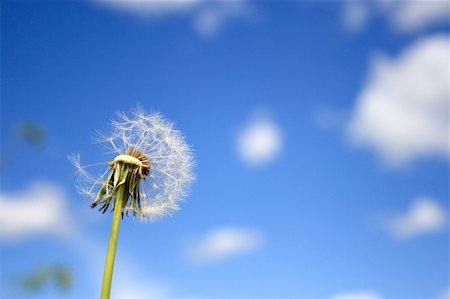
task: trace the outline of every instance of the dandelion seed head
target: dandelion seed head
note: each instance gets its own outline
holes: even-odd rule
[[[68,157],[77,170],[78,179],[77,184],[78,191],[94,200],[92,206],[102,203],[103,213],[108,209],[110,201],[114,198],[114,194],[117,190],[113,185],[123,183],[127,184],[126,203],[122,208],[122,212],[126,214],[131,213],[143,220],[153,221],[161,218],[179,209],[179,201],[186,195],[189,185],[194,178],[192,172],[193,159],[191,150],[181,132],[175,129],[174,124],[163,117],[160,113],[147,114],[144,110],[138,108],[129,115],[122,112],[117,113],[117,117],[112,120],[109,134],[99,134],[96,141],[106,144],[109,149],[114,152],[115,158],[109,163],[109,167],[103,174],[95,176],[88,172],[85,166],[81,166],[79,154]]]

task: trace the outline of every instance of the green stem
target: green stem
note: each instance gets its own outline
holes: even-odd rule
[[[110,297],[111,284],[113,272],[115,256],[116,249],[119,230],[121,217],[122,217],[122,203],[124,199],[126,190],[126,184],[120,185],[115,199],[114,206],[114,210],[112,222],[109,242],[104,271],[101,294],[101,299],[109,299]]]

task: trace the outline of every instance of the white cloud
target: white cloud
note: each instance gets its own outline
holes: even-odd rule
[[[445,0],[417,1],[411,1],[405,0],[401,1],[393,0],[378,0],[374,1],[350,0],[344,3],[342,14],[342,18],[344,26],[351,31],[360,31],[369,21],[372,17],[381,17],[386,19],[391,28],[396,32],[401,33],[406,33],[415,32],[437,24],[445,24],[449,19],[449,3]]]
[[[253,166],[262,165],[275,159],[282,149],[283,140],[281,131],[278,125],[268,118],[258,117],[260,118],[255,119],[248,123],[246,127],[241,131],[237,139],[237,151],[242,160]]]
[[[401,239],[405,239],[429,233],[441,231],[445,229],[447,219],[447,213],[443,207],[439,203],[432,199],[428,198],[417,198],[411,205],[408,210],[402,214],[391,217],[386,223],[388,231],[396,238]]]
[[[421,39],[408,48],[396,59],[390,59],[383,57],[375,57],[366,84],[360,94],[348,125],[348,133],[354,143],[374,148],[388,164],[398,166],[420,157],[436,155],[448,157],[448,105],[450,101],[449,84],[450,52],[450,39],[446,36],[434,36]]]
[[[370,292],[364,291],[363,292],[359,292],[345,293],[333,296],[329,299],[381,299],[381,297],[375,293],[374,292]]]
[[[48,183],[37,183],[22,191],[15,193],[0,193],[0,239],[3,241],[8,241],[20,239],[38,234],[50,234],[64,236],[73,232],[73,224],[67,204],[68,202],[62,190],[56,186]]]
[[[186,252],[187,256],[192,262],[200,264],[210,263],[226,259],[231,257],[249,253],[259,249],[263,244],[263,234],[257,230],[234,227],[223,227],[211,231],[197,240],[193,240],[188,244]]]
[[[227,24],[233,20],[246,19],[252,19],[254,16],[254,10],[247,0],[238,0],[234,1],[220,0],[211,1],[207,0],[173,0],[169,1],[153,0],[90,0],[95,4],[106,6],[121,12],[127,13],[144,19],[173,17],[179,15],[187,16],[192,18],[193,27],[198,34],[205,36],[211,36],[221,31]]]

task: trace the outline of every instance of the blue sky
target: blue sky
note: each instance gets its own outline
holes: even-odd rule
[[[194,149],[197,179],[180,211],[161,221],[144,224],[130,217],[122,221],[112,290],[113,298],[304,299],[449,299],[448,246],[448,113],[449,43],[448,4],[444,2],[304,2],[192,1],[176,2],[91,0],[87,1],[2,1],[1,88],[1,139],[4,156],[0,191],[1,289],[4,298],[94,298],[98,297],[111,216],[89,209],[89,200],[75,192],[75,170],[66,155],[79,152],[87,165],[114,159],[102,146],[91,142],[97,130],[106,131],[115,112],[132,110],[138,103],[149,111],[159,111],[176,123]],[[35,295],[15,288],[15,277],[47,264],[63,264],[74,273],[74,287],[67,295],[48,286]],[[15,139],[14,128],[20,120],[38,123],[46,133],[46,144],[40,148]]]

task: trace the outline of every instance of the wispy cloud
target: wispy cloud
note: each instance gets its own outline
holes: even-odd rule
[[[163,19],[176,16],[183,16],[191,19],[194,30],[200,35],[209,37],[221,32],[231,21],[247,20],[254,19],[256,12],[255,8],[246,0],[238,0],[234,1],[218,0],[213,1],[205,0],[174,0],[170,1],[152,0],[91,0],[92,3],[106,7],[144,19]]]
[[[439,297],[437,298],[440,299],[450,299],[450,288],[447,289],[441,293]]]
[[[229,24],[229,22],[239,20],[253,19],[255,15],[255,8],[246,1],[241,0],[239,1],[218,1],[213,5],[209,5],[216,1],[210,1],[208,5],[195,14],[193,22],[195,28],[198,33],[204,36],[211,36],[216,34]]]
[[[345,28],[351,32],[358,32],[364,29],[370,18],[370,11],[367,5],[364,1],[346,1],[343,7],[342,14],[342,21]]]
[[[339,294],[331,297],[330,299],[383,299],[377,293],[370,291],[361,291],[357,292],[352,292]]]
[[[136,255],[130,255],[126,253],[134,250],[127,250],[127,246],[131,249],[136,246],[132,244],[119,244],[124,247],[121,254],[116,255],[114,274],[111,292],[111,298],[116,299],[128,298],[133,299],[198,299],[203,298],[198,296],[187,296],[178,294],[177,288],[169,282],[158,278],[151,274],[145,267],[146,263],[136,261]],[[93,290],[97,290],[101,284],[101,279],[103,274],[103,270],[105,254],[105,245],[100,243],[98,239],[88,236],[87,232],[80,229],[79,233],[72,236],[69,243],[71,248],[85,260],[86,265],[89,269],[86,274],[89,275]],[[93,299],[98,294],[90,294]],[[152,260],[146,258],[145,261]]]
[[[4,192],[0,193],[0,237],[2,241],[13,241],[36,235],[48,234],[52,235],[65,236],[74,232],[74,228],[73,221],[68,206],[68,201],[63,191],[58,187],[49,183],[36,183],[20,192],[8,193]]]
[[[340,110],[332,108],[328,106],[320,106],[315,112],[313,116],[316,123],[321,129],[328,131],[344,128],[348,121],[349,117],[349,112],[345,110]]]
[[[347,132],[354,144],[367,146],[376,150],[386,162],[392,166],[399,166],[421,157],[436,155],[448,157],[448,106],[450,98],[448,83],[450,64],[449,54],[450,48],[450,39],[446,36],[439,35],[421,39],[408,48],[397,59],[391,59],[381,56],[374,57],[367,81],[360,93],[349,123]]]
[[[448,23],[449,17],[449,2],[445,0],[437,0],[433,1],[386,1],[382,2],[386,11],[390,18],[392,26],[399,32],[408,32],[420,30],[438,23]]]
[[[168,14],[173,14],[186,13],[200,4],[203,0],[175,0],[171,1],[149,0],[90,0],[95,4],[109,6],[110,8],[129,13],[141,17],[149,17],[164,16]]]
[[[283,138],[281,130],[277,123],[268,117],[258,116],[252,120],[242,129],[237,138],[237,151],[241,159],[248,164],[253,166],[257,166],[265,164],[275,159],[281,151],[283,144]]]
[[[122,256],[117,257],[117,266],[115,270],[115,277],[112,285],[111,296],[112,299],[122,299],[126,298],[133,299],[199,299],[202,297],[196,296],[190,296],[178,295],[174,286],[166,282],[149,275],[139,267],[137,265],[135,260],[133,260],[131,256]]]
[[[412,202],[410,207],[405,212],[389,217],[383,221],[383,225],[394,238],[401,239],[407,239],[426,234],[441,231],[445,229],[447,220],[447,213],[444,207],[439,204],[436,200],[429,198],[417,198]]]
[[[343,24],[349,31],[361,31],[372,18],[380,17],[386,20],[394,32],[401,33],[406,33],[415,32],[437,24],[445,24],[449,18],[449,2],[444,0],[426,1],[387,1],[383,0],[369,1],[358,0],[350,1],[344,2],[342,13]]]
[[[197,239],[190,241],[186,248],[186,255],[190,261],[199,264],[206,264],[223,260],[236,256],[253,252],[261,248],[264,242],[263,234],[259,230],[234,227],[222,227],[211,231],[202,236]]]
[[[174,290],[159,281],[146,279],[144,277],[140,276],[135,273],[130,273],[130,275],[123,277],[123,280],[118,280],[113,286],[111,298],[114,299],[122,299],[126,298],[133,299],[202,299],[202,297],[194,296],[179,296],[174,294]]]

